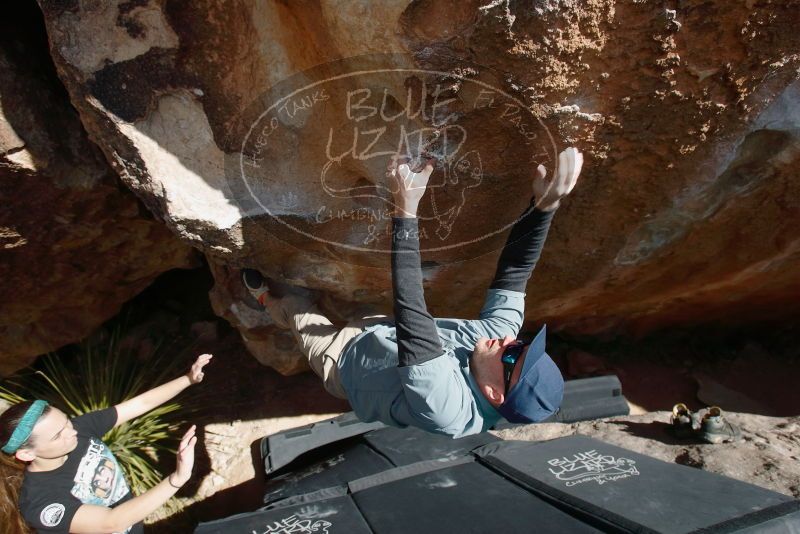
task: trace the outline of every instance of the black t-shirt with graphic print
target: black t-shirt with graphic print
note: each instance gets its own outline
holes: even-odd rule
[[[68,533],[73,517],[80,506],[86,504],[113,507],[132,498],[128,484],[116,459],[106,445],[101,441],[101,437],[114,426],[117,420],[116,408],[109,408],[73,418],[72,422],[77,434],[78,443],[75,449],[67,455],[67,461],[57,469],[44,472],[26,472],[20,493],[19,507],[23,517],[39,532],[59,532]],[[143,534],[143,523],[139,522],[126,530],[125,534]]]

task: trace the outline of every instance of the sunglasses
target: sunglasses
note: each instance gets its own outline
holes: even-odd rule
[[[501,357],[501,360],[503,364],[504,384],[504,395],[507,396],[509,390],[511,377],[514,371],[517,362],[522,354],[524,354],[527,345],[524,341],[517,340],[505,348]]]

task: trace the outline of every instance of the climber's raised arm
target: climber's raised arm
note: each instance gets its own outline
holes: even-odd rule
[[[398,343],[399,367],[420,364],[440,356],[443,352],[433,318],[427,309],[424,297],[419,246],[419,231],[417,215],[419,204],[425,192],[433,167],[430,161],[421,169],[412,170],[407,161],[396,156],[390,160],[387,173],[393,188],[395,208],[392,232],[392,265],[393,301]]]
[[[490,287],[492,289],[503,289],[525,293],[527,283],[540,256],[553,217],[561,199],[570,193],[577,182],[583,163],[583,156],[574,146],[560,152],[558,165],[552,177],[548,179],[545,167],[541,165],[534,171],[533,186],[533,196],[529,206],[511,230],[499,259],[495,275]]]

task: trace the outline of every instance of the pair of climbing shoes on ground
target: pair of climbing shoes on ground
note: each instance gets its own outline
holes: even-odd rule
[[[679,403],[673,407],[670,422],[670,429],[672,434],[679,439],[697,439],[712,444],[735,442],[741,439],[741,433],[739,429],[725,418],[721,409],[715,406],[709,407],[697,412],[691,412],[685,404]]]

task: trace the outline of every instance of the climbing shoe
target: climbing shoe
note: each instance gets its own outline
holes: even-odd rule
[[[673,406],[669,429],[671,434],[676,437],[682,439],[694,437],[695,428],[697,425],[697,416],[691,412],[684,403],[679,403]]]
[[[265,306],[265,300],[269,294],[269,289],[266,280],[260,272],[254,269],[245,268],[241,270],[242,282],[249,292],[255,299],[262,308]]]
[[[735,442],[741,440],[741,433],[738,427],[729,422],[724,416],[722,410],[718,407],[714,406],[708,408],[702,419],[700,427],[696,435],[705,442],[713,444]]]

